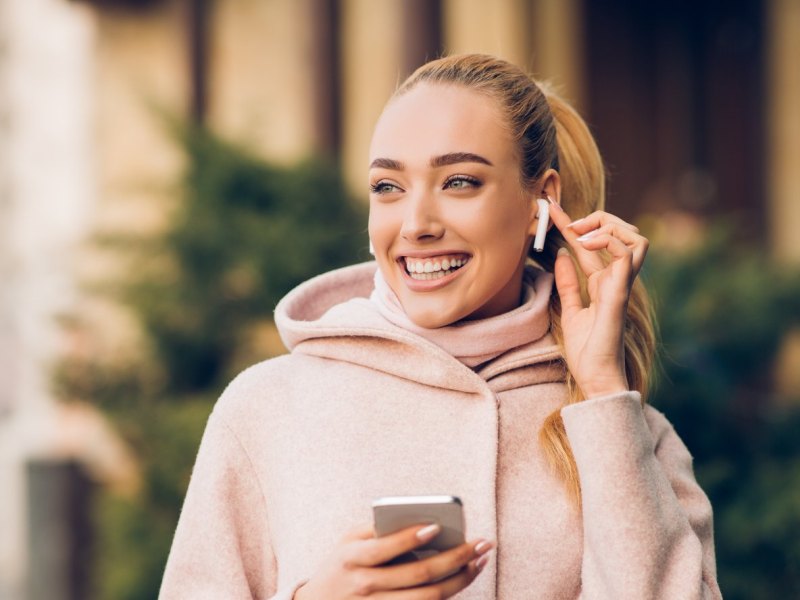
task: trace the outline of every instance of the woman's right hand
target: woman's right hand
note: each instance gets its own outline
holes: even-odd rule
[[[372,524],[356,528],[346,535],[314,576],[295,592],[294,600],[341,600],[366,597],[383,600],[421,600],[449,598],[470,585],[488,561],[486,553],[493,548],[493,543],[483,540],[474,540],[427,558],[399,565],[382,566],[388,561],[427,543],[439,533],[438,526],[414,526],[380,538],[375,537]],[[440,581],[432,582],[454,571],[458,571]]]

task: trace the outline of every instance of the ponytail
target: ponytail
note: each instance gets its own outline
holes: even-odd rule
[[[552,91],[546,89],[545,94],[555,121],[558,166],[561,182],[561,205],[568,214],[576,219],[586,216],[596,210],[603,210],[605,203],[605,168],[597,146],[585,122],[572,107]],[[628,302],[623,338],[625,357],[625,372],[630,389],[639,391],[644,404],[651,382],[651,367],[654,361],[656,338],[655,323],[648,294],[642,282],[636,278]],[[539,441],[549,466],[565,486],[568,494],[576,506],[580,506],[581,494],[578,472],[559,409],[547,416],[539,433]],[[552,272],[559,247],[570,248],[560,233],[551,230],[545,252],[535,258],[545,269]],[[554,288],[550,305],[552,335],[564,354],[560,299]],[[568,369],[566,376],[569,405],[585,399]],[[586,292],[586,278],[581,269],[577,269],[585,305],[588,300]]]

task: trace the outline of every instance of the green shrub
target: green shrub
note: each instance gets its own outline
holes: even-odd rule
[[[727,600],[752,600],[793,597],[800,585],[800,390],[795,390],[786,397],[779,397],[772,383],[776,356],[787,333],[800,325],[800,270],[773,262],[754,248],[740,245],[729,229],[713,231],[707,244],[683,255],[650,254],[646,276],[654,291],[661,330],[663,378],[651,402],[666,413],[694,456],[696,476],[711,499],[715,512],[715,533],[720,585]]]

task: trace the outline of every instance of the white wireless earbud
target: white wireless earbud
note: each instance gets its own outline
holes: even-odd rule
[[[538,217],[538,225],[533,244],[533,249],[538,252],[542,252],[544,248],[545,237],[549,223],[549,202],[545,199],[536,199],[539,206]]]
[[[375,253],[373,244],[371,238],[369,241],[369,254],[373,256],[375,256]]]

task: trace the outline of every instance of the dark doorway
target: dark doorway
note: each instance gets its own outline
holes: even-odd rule
[[[737,219],[752,224],[755,237],[763,238],[765,226],[763,164],[763,31],[762,2],[755,0],[652,0],[644,3],[631,0],[585,0],[588,88],[588,118],[609,168],[609,209],[628,219],[645,211],[657,213],[673,209],[686,210],[709,216],[733,213]]]

